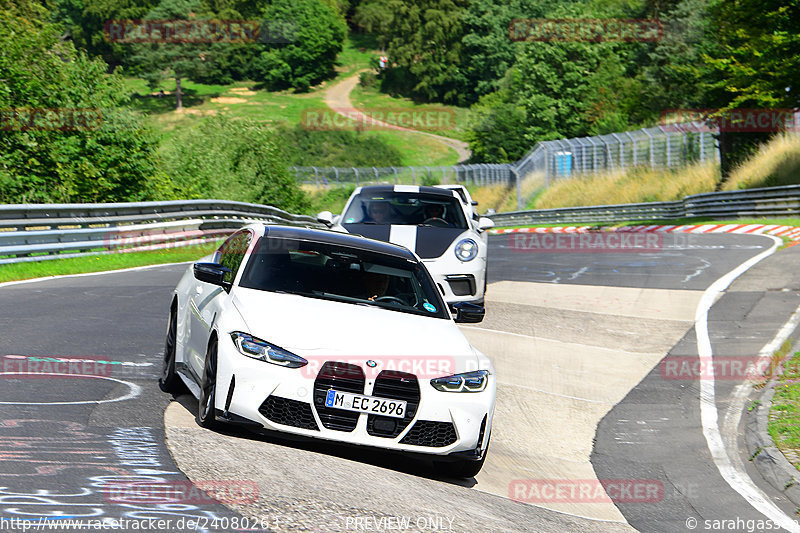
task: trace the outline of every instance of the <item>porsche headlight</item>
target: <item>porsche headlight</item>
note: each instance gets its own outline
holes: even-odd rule
[[[246,356],[259,360],[290,368],[297,368],[307,365],[308,361],[301,357],[269,343],[265,341],[242,332],[232,332],[231,337],[239,352]]]
[[[444,392],[479,392],[484,391],[488,382],[489,371],[485,370],[480,370],[471,372],[459,374],[433,379],[430,382],[433,387],[438,390]]]
[[[477,256],[478,250],[478,244],[472,239],[467,238],[458,242],[454,250],[456,257],[460,260],[465,262],[473,260]]]

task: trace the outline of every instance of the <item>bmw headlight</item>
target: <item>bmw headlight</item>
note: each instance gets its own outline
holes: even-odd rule
[[[485,370],[480,370],[471,372],[459,374],[433,379],[430,382],[433,387],[438,390],[444,392],[479,392],[484,391],[488,382],[489,371]]]
[[[454,250],[454,252],[457,258],[462,261],[471,261],[477,256],[478,250],[478,244],[472,239],[467,238],[458,242]]]
[[[242,332],[232,332],[231,337],[239,352],[246,356],[263,361],[290,368],[297,368],[307,365],[308,361],[301,357],[269,343],[265,341]]]

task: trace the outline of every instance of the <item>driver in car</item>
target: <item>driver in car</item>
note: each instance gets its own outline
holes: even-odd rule
[[[377,224],[390,224],[395,215],[392,208],[386,201],[373,201],[368,204],[367,213],[370,219]]]
[[[424,218],[423,222],[438,222],[442,225],[451,225],[444,217],[444,206],[441,204],[427,204],[424,208]]]
[[[364,291],[369,301],[373,301],[387,294],[386,293],[389,285],[389,276],[384,274],[365,272],[363,276]]]

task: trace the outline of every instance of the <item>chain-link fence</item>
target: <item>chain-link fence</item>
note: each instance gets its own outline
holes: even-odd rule
[[[290,167],[290,172],[293,172],[298,183],[317,186],[358,186],[380,184],[395,184],[428,185],[453,183],[470,184],[481,186],[496,184],[507,185],[514,182],[512,165],[504,164],[476,164],[474,165],[407,167]]]
[[[711,160],[720,161],[714,133],[698,130],[688,125],[674,124],[667,127],[658,127],[591,137],[574,138],[540,142],[520,160],[514,164],[519,175],[524,177],[534,173],[543,173],[548,187],[551,180],[571,177],[576,174],[598,173],[636,167],[665,168],[684,166],[691,163]]]
[[[402,167],[290,167],[298,182],[303,184],[326,187],[330,186],[384,184],[403,184],[426,185],[453,183],[482,186],[496,184],[516,187],[518,209],[522,209],[536,192],[549,186],[552,181],[582,175],[641,167],[659,169],[684,166],[695,162],[720,161],[714,132],[698,129],[694,124],[672,124],[666,127],[662,126],[606,135],[546,141],[540,142],[519,161],[509,164],[483,164],[444,166]]]

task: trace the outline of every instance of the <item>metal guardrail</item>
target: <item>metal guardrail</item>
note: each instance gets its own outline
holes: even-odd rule
[[[292,214],[273,207],[241,202],[214,200],[188,200],[184,201],[93,204],[26,204],[0,205],[0,264],[83,256],[104,253],[150,250],[211,242],[226,236],[246,224],[255,221],[293,225],[320,227],[316,220],[309,216]]]
[[[323,227],[310,216],[292,214],[273,207],[239,202],[211,200],[188,200],[184,201],[102,204],[30,204],[0,205],[0,264],[61,258],[103,253],[158,249],[211,242],[226,236],[245,224],[255,221],[312,227]],[[699,218],[787,217],[800,215],[800,185],[691,195],[679,201],[535,210],[494,214],[489,217],[499,226],[558,223],[571,224],[584,223],[593,224],[664,219]]]
[[[568,224],[583,223],[611,223],[616,222],[687,218],[717,218],[722,219],[756,217],[785,217],[800,216],[800,185],[709,193],[688,196],[679,201],[564,208],[508,212],[489,216],[499,226],[562,223]]]

